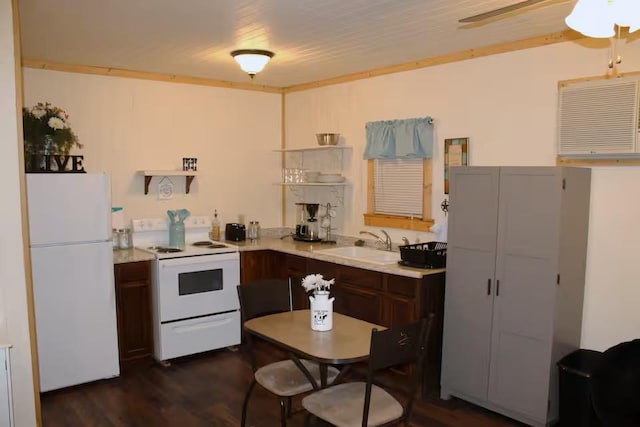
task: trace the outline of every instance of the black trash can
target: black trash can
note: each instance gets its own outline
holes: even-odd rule
[[[600,424],[594,411],[591,398],[590,381],[592,373],[601,360],[602,352],[591,350],[579,349],[562,358],[557,364],[559,369],[559,414],[561,427],[599,427]]]

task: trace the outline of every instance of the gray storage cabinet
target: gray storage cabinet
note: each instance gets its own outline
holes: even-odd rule
[[[451,171],[441,388],[441,396],[446,399],[453,395],[534,426],[547,426],[558,417],[557,361],[580,346],[590,195],[590,169],[562,167],[455,167]]]

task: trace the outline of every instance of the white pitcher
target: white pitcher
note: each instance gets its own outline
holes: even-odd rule
[[[334,298],[329,298],[329,292],[325,291],[321,291],[314,293],[314,296],[309,296],[310,303],[311,323],[311,329],[318,331],[327,331],[332,329],[332,319]]]

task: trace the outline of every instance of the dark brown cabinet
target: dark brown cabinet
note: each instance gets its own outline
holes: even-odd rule
[[[305,309],[309,309],[309,303],[308,296],[303,287],[301,286],[302,280],[307,274],[307,259],[303,257],[288,254],[284,256],[284,264],[285,266],[284,277],[289,279],[291,284],[293,308],[294,310]]]
[[[247,283],[258,279],[271,278],[279,278],[283,277],[282,266],[282,260],[284,255],[278,252],[269,250],[258,250],[254,251],[247,251],[241,252],[241,283]]]
[[[151,290],[150,261],[145,261],[120,264],[114,266],[116,293],[116,305],[118,329],[119,357],[122,362],[151,355],[153,351],[153,337],[151,303]]]

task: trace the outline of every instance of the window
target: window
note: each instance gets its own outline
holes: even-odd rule
[[[368,189],[367,212],[364,216],[364,225],[428,231],[433,222],[430,208],[431,202],[431,186],[432,166],[431,159],[403,159],[368,159]]]
[[[370,226],[388,227],[424,231],[428,231],[433,222],[430,211],[431,199],[432,164],[431,159],[433,151],[433,119],[428,117],[397,120],[388,120],[369,122],[365,125],[367,138],[363,158],[368,161],[368,187],[367,212],[364,216],[364,224]]]

